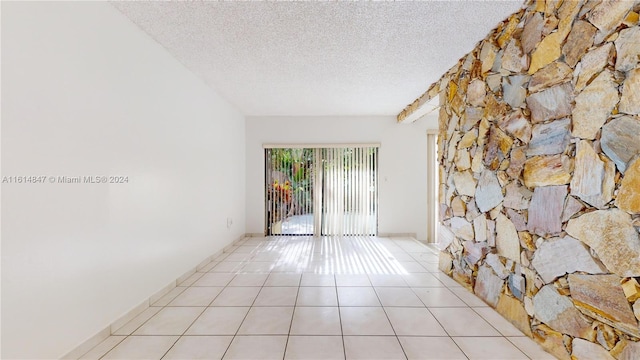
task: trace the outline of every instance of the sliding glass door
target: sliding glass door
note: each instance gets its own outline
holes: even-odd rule
[[[266,235],[334,235],[338,236],[359,235],[375,235],[377,231],[377,147],[352,147],[284,148],[265,148],[265,213]]]

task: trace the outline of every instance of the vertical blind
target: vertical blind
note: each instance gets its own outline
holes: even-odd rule
[[[377,174],[378,148],[374,146],[362,147],[316,148],[265,148],[266,212],[266,235],[377,235],[377,193],[378,183]]]

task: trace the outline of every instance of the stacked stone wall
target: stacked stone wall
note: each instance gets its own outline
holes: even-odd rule
[[[567,1],[531,1],[495,29],[428,91],[440,95],[439,134],[441,251],[439,268],[471,291],[560,359],[640,359],[640,166],[640,27],[638,20],[640,1]]]

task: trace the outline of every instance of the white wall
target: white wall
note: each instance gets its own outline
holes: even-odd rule
[[[426,240],[427,232],[426,226],[427,216],[427,141],[426,128],[434,126],[434,119],[424,120],[411,124],[397,124],[393,116],[373,117],[246,117],[246,162],[247,168],[246,202],[247,213],[246,224],[248,233],[264,233],[264,153],[262,145],[270,143],[289,144],[314,143],[365,143],[378,142],[382,144],[379,153],[379,216],[378,229],[379,233],[416,233],[418,240]]]
[[[245,233],[245,169],[244,118],[107,2],[2,3],[2,176],[128,175],[129,184],[2,184],[2,358],[58,358],[189,269]],[[231,230],[226,227],[227,216],[234,220]]]

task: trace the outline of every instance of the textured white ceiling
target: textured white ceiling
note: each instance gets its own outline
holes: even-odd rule
[[[434,82],[502,20],[520,9],[522,1],[438,1],[404,2],[112,2],[112,4],[242,112],[251,116],[395,115],[424,92]]]

